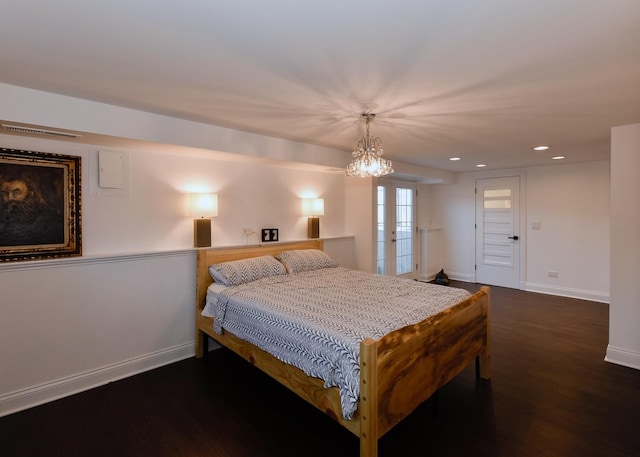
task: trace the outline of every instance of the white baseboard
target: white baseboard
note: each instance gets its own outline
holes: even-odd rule
[[[595,291],[561,287],[532,283],[528,282],[525,286],[525,290],[528,291],[547,294],[580,299],[604,303],[609,303],[610,299],[609,294]]]
[[[450,279],[464,282],[475,283],[475,274],[466,274],[454,272],[450,272],[452,273],[447,273]]]
[[[608,362],[632,368],[640,370],[640,352],[631,351],[626,349],[614,347],[608,345],[605,358],[604,360]]]
[[[121,362],[32,387],[0,396],[0,417],[36,406],[96,387],[146,371],[194,356],[194,342],[184,344],[165,349]]]
[[[597,302],[606,303],[610,303],[610,298],[609,294],[595,291],[561,287],[557,287],[541,284],[520,282],[520,286],[521,290],[552,295],[574,298]],[[464,282],[475,283],[475,275],[455,272],[446,272],[450,279]],[[437,272],[431,272],[426,274],[422,274],[420,280],[428,282],[434,280]]]

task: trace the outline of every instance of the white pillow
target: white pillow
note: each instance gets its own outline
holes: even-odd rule
[[[294,273],[315,270],[325,268],[333,268],[338,267],[338,263],[334,261],[331,257],[321,250],[313,249],[305,249],[301,250],[295,250],[285,251],[275,257],[280,260],[285,266],[288,273]]]
[[[226,286],[234,286],[259,279],[267,277],[286,274],[286,270],[283,264],[281,263],[272,256],[263,256],[233,261],[225,262],[209,266],[209,273],[215,281]]]

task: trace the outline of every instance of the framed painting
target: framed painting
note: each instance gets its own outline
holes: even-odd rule
[[[0,148],[0,262],[46,259],[81,255],[81,157],[39,152]]]

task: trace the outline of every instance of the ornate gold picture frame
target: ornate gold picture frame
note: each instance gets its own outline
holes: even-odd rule
[[[81,157],[40,152],[0,148],[0,262],[46,259],[81,255]]]

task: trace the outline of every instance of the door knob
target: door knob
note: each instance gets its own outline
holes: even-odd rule
[[[510,236],[508,237],[509,239],[518,240],[519,238],[519,236],[515,235],[514,236]]]

